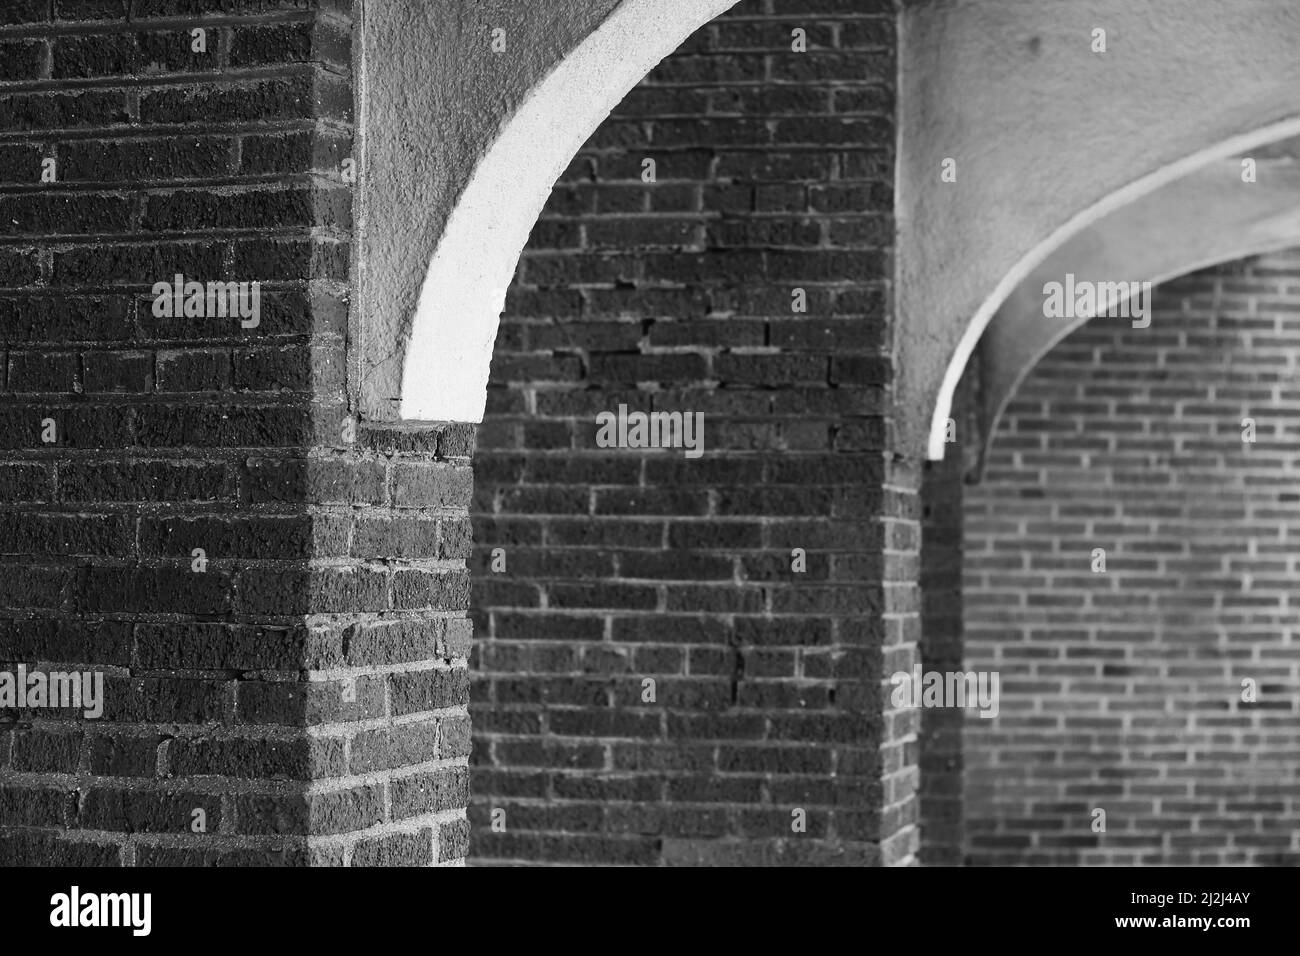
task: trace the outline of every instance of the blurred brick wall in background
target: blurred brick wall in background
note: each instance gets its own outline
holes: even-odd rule
[[[966,490],[965,609],[968,668],[1001,671],[1004,693],[999,718],[966,720],[968,851],[975,863],[1300,863],[1300,647],[1295,593],[1300,549],[1300,250],[1201,271],[1156,288],[1152,327],[1133,330],[1126,319],[1095,319],[1054,348],[1025,380],[997,430],[985,481]],[[1258,682],[1258,704],[1242,702],[1243,678]],[[1106,549],[1106,573],[1091,571],[1094,548]],[[1256,419],[1256,443],[1243,443],[1243,419]],[[1091,831],[1094,808],[1106,810],[1105,834]]]

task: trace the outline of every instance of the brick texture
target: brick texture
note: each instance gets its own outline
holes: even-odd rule
[[[892,4],[867,0],[747,0],[697,34],[647,78],[597,131],[555,188],[511,288],[493,363],[488,413],[476,458],[474,586],[477,623],[471,858],[476,861],[659,865],[912,862],[916,854],[917,714],[890,712],[882,675],[913,665],[919,636],[920,469],[888,453],[892,351],[887,322],[892,235],[894,24]],[[634,410],[695,411],[705,415],[704,457],[597,447],[595,416],[622,404]],[[806,571],[791,570],[796,547],[807,551]],[[794,52],[795,29],[806,31],[807,52]],[[806,832],[792,829],[797,810],[806,811]],[[655,681],[655,701],[644,699],[645,680]]]
[[[967,492],[965,606],[968,667],[1001,671],[1004,695],[999,718],[966,723],[968,854],[973,863],[1300,864],[1300,750],[1297,733],[1300,656],[1292,597],[1296,572],[1297,418],[1300,353],[1300,250],[1198,272],[1157,288],[1152,327],[1137,331],[1123,319],[1093,321],[1055,347],[1023,384],[994,437],[987,479]],[[1255,681],[1257,701],[1243,702],[1243,680]],[[1245,418],[1255,419],[1256,441],[1242,441]],[[1105,549],[1105,573],[1091,570],[1096,548]],[[1096,809],[1105,810],[1105,833],[1092,830]]]
[[[351,142],[350,3],[274,0],[8,3],[0,14],[0,436],[0,667],[93,668],[105,674],[106,708],[100,720],[27,709],[0,713],[0,864],[275,865],[457,862],[467,846],[468,461],[473,429],[368,430],[351,423],[357,386],[346,370],[351,193],[339,170]],[[150,289],[178,273],[192,280],[261,282],[261,324],[249,329],[228,318],[158,318]]]
[[[963,594],[963,569],[964,479],[973,464],[972,455],[980,446],[976,408],[978,363],[974,363],[960,382],[954,398],[945,457],[937,462],[925,462],[922,481],[921,614],[921,662],[924,673],[950,673],[964,671]],[[924,865],[947,866],[962,864],[964,849],[963,710],[931,707],[921,709],[919,814],[921,830],[920,860]]]

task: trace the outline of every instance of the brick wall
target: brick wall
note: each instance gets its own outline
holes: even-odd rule
[[[106,708],[100,720],[30,709],[0,712],[0,864],[272,864],[454,861],[465,854],[468,461],[470,429],[368,430],[349,425],[357,384],[347,371],[350,188],[340,171],[351,141],[350,6],[345,0],[17,0],[0,9],[0,443],[0,667],[94,668],[105,674]],[[260,324],[250,329],[229,318],[155,318],[151,288],[178,273],[189,279],[262,282]]]
[[[892,197],[893,5],[865,0],[747,0],[701,31],[636,89],[592,138],[556,188],[519,268],[495,350],[488,411],[476,459],[474,590],[477,620],[472,857],[476,860],[650,864],[897,862],[915,854],[916,713],[890,714],[881,674],[912,665],[918,634],[919,470],[885,453],[891,364],[887,314]],[[595,416],[623,404],[635,409],[705,413],[705,456],[597,447]],[[794,548],[807,550],[806,572],[792,571]],[[806,30],[808,51],[793,52],[794,29]],[[806,810],[807,832],[791,831],[797,809]],[[795,289],[807,294],[807,311],[793,311]],[[655,162],[655,183],[643,182],[646,158]],[[642,699],[645,679],[655,681],[655,701]]]
[[[997,720],[968,719],[966,726],[969,853],[974,863],[1295,864],[1300,861],[1300,732],[1296,714],[1300,674],[1293,593],[1297,567],[1297,411],[1300,407],[1300,250],[1199,272],[1158,288],[1152,327],[1135,331],[1125,319],[1095,320],[1054,348],[1023,384],[995,435],[986,481],[967,491],[965,594],[968,668],[1000,670],[1004,694]],[[1257,682],[1257,703],[1242,702],[1243,680]],[[1256,442],[1243,442],[1243,417],[1256,420]],[[1092,552],[1105,548],[1105,572],[1094,574]],[[1093,832],[1094,809],[1105,809],[1105,833]]]
[[[955,673],[964,670],[962,572],[964,481],[979,444],[975,406],[977,364],[961,380],[954,398],[945,457],[937,462],[925,462],[921,490],[922,512],[922,537],[920,579],[921,603],[921,661],[923,672]],[[963,863],[964,844],[963,801],[963,728],[966,714],[960,709],[930,707],[920,711],[919,767],[920,860],[924,865],[951,866]]]

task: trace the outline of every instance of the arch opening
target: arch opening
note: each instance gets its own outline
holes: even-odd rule
[[[734,5],[739,0],[625,0],[533,89],[478,164],[455,207],[430,262],[418,300],[401,377],[400,417],[407,420],[482,422],[492,352],[506,293],[522,252],[558,178],[612,110],[642,78],[700,27]]]
[[[1126,208],[1218,161],[1236,156],[1253,149],[1300,135],[1300,115],[1239,136],[1233,137],[1130,183],[1079,213],[1024,255],[983,300],[965,327],[941,380],[927,438],[927,456],[933,460],[941,459],[944,453],[946,424],[951,412],[954,392],[983,335],[999,309],[1023,285],[1033,279],[1035,271],[1072,240],[1113,216],[1119,217]],[[1164,271],[1164,277],[1186,273],[1186,268],[1174,267],[1174,271]]]
[[[1106,217],[1070,239],[1042,262],[997,310],[978,346],[975,359],[979,364],[980,446],[972,477],[977,480],[987,458],[989,441],[1007,404],[1036,363],[1058,343],[1097,313],[1086,310],[1059,320],[1043,316],[1043,287],[1070,275],[1083,282],[1102,283],[1125,279],[1124,296],[1132,289],[1128,281],[1150,282],[1154,288],[1175,277],[1222,263],[1288,248],[1300,243],[1300,143],[1288,139],[1253,156],[1255,179],[1243,182],[1241,157],[1205,166]]]
[[[993,0],[979,4],[909,4],[901,10],[897,292],[899,313],[898,430],[901,446],[917,457],[942,457],[944,429],[957,381],[995,311],[1044,258],[1094,222],[1207,163],[1295,133],[1300,121],[1294,91],[1300,75],[1290,40],[1300,28],[1300,11],[1284,0],[1262,0],[1249,21],[1210,3],[1174,4],[1158,18],[1123,0],[1101,0],[1079,11],[1020,0]],[[1084,39],[1102,21],[1113,42],[1103,51],[1094,51]]]

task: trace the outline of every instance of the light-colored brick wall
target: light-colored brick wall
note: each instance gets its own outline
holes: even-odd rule
[[[1300,517],[1300,250],[1202,271],[1157,288],[1152,327],[1134,330],[1125,319],[1097,319],[1065,339],[1030,373],[997,430],[985,481],[967,490],[964,573],[967,668],[1000,671],[1004,689],[999,718],[966,720],[968,854],[975,863],[1073,863],[1295,864],[1300,861],[1300,643],[1296,636]],[[1258,682],[1258,704],[1242,703],[1244,678]],[[1242,442],[1245,417],[1257,421],[1257,442]],[[1091,571],[1094,548],[1106,549],[1106,572]],[[1106,810],[1106,832],[1093,833],[1093,809]]]

